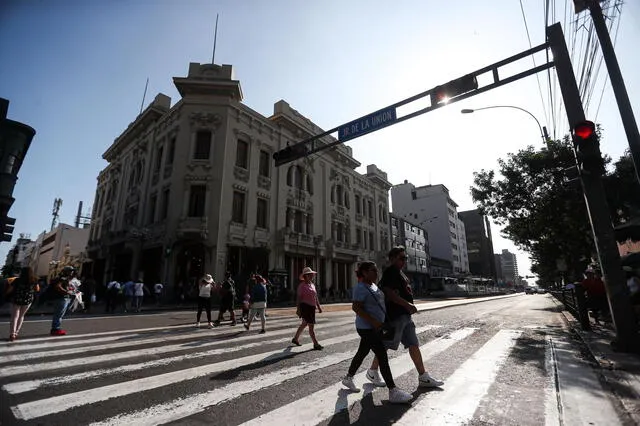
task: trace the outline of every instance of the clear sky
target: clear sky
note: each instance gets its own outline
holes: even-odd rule
[[[34,127],[37,132],[19,176],[11,215],[17,218],[15,235],[26,232],[34,238],[50,226],[53,201],[57,197],[64,199],[60,220],[72,224],[81,199],[89,212],[94,197],[97,173],[107,165],[100,155],[139,113],[146,79],[150,80],[145,106],[159,91],[171,96],[174,104],[179,98],[171,77],[186,76],[189,62],[211,63],[215,14],[221,13],[215,62],[233,65],[249,107],[267,116],[272,113],[274,103],[281,98],[325,129],[335,126],[529,48],[519,0],[472,1],[468,0],[345,1],[341,0],[308,1],[166,0],[61,1],[5,0],[0,5],[0,96],[10,99],[9,117]],[[444,183],[461,210],[474,208],[469,190],[473,171],[496,168],[497,160],[530,144],[540,145],[539,131],[533,119],[520,111],[495,109],[462,116],[459,109],[508,104],[528,109],[552,130],[550,111],[545,113],[535,76],[452,105],[350,142],[356,158],[365,166],[373,163],[386,172],[392,184],[408,180],[416,185]],[[637,47],[640,40],[640,3],[625,2],[616,49],[634,110],[640,111],[640,79]],[[607,87],[597,119],[606,131],[601,150],[617,159],[627,145],[612,91]],[[533,45],[544,42],[544,6],[540,0],[522,0]],[[494,249],[515,249],[512,243],[500,237],[499,227],[493,226]],[[571,1],[556,1],[555,20],[564,21]],[[529,261],[524,253],[517,251],[522,276],[528,273]],[[547,74],[539,74],[545,101],[548,106]],[[0,262],[4,260],[10,244],[0,245]],[[587,116],[594,120],[597,102],[593,100]],[[512,70],[531,67],[528,59]],[[566,118],[558,133],[566,132]],[[601,83],[593,96],[599,97]]]

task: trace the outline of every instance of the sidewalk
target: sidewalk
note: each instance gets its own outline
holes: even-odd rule
[[[582,344],[588,355],[597,367],[596,371],[603,386],[613,392],[620,402],[622,408],[629,417],[629,421],[640,425],[640,354],[632,354],[615,352],[610,343],[615,338],[615,332],[607,326],[597,325],[591,321],[592,331],[583,331],[578,320],[571,315],[557,299],[551,298],[559,306],[572,331]]]

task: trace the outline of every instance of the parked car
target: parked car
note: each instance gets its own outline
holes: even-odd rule
[[[527,287],[525,290],[525,294],[536,294],[536,292],[535,288],[531,287]]]
[[[544,288],[542,288],[538,287],[537,292],[539,294],[544,294],[548,291]]]

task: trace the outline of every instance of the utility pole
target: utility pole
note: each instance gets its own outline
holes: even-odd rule
[[[620,259],[600,171],[595,167],[587,167],[580,175],[584,194],[597,252],[602,270],[610,308],[616,332],[616,339],[612,344],[618,349],[624,351],[633,351],[638,349],[638,329]],[[578,124],[585,121],[584,111],[564,37],[560,24],[555,24],[547,28],[547,36],[553,55],[554,62],[568,118],[572,132]],[[591,145],[592,154],[601,159],[601,155],[597,144]]]
[[[627,138],[634,164],[636,173],[636,178],[640,183],[640,134],[622,75],[606,24],[601,6],[599,0],[587,0],[589,9],[600,44],[604,60],[608,70],[612,88],[616,99]]]

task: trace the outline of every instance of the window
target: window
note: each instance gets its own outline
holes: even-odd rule
[[[338,223],[337,226],[337,241],[341,242],[345,241],[344,234],[344,225],[340,223]]]
[[[157,195],[153,194],[150,198],[149,207],[149,212],[148,223],[155,223],[155,217],[157,201]]]
[[[196,133],[196,142],[194,154],[194,160],[208,160],[210,157],[211,143],[211,139],[212,135],[211,131],[205,130],[201,130]]]
[[[362,210],[361,202],[360,200],[360,196],[356,194],[354,199],[356,208],[356,212],[357,214],[361,214]]]
[[[248,169],[248,162],[249,146],[247,142],[239,139],[237,141],[236,164],[235,162],[236,166],[244,169]]]
[[[266,199],[258,198],[257,201],[257,210],[256,223],[257,227],[265,229],[269,227],[267,226],[268,214],[268,203]]]
[[[371,250],[375,250],[374,239],[374,234],[375,233],[371,232],[369,234],[369,249]]]
[[[268,152],[266,151],[261,150],[260,152],[259,163],[259,175],[265,177],[270,177],[270,156]]]
[[[166,188],[163,192],[161,201],[160,220],[164,220],[167,218],[168,214],[169,205],[170,197],[170,189]]]
[[[344,204],[346,208],[346,209],[350,209],[350,196],[349,192],[345,191],[344,194]]]
[[[170,141],[169,144],[168,153],[167,151],[166,165],[171,165],[173,164],[175,155],[176,139],[174,136]]]
[[[233,195],[232,212],[232,221],[236,223],[243,224],[245,223],[245,201],[246,197],[244,192],[234,191]]]
[[[201,217],[205,215],[206,189],[206,185],[192,185],[190,189],[189,206],[188,217]]]
[[[342,206],[344,202],[344,197],[343,188],[341,185],[337,185],[336,189],[336,193],[337,203],[338,205]]]
[[[310,174],[307,174],[306,179],[306,188],[307,190],[310,195],[313,195],[313,182],[312,178]]]
[[[370,200],[369,199],[367,203],[368,217],[372,219],[374,218],[374,213],[372,205],[372,201]]]
[[[396,218],[392,218],[392,225],[393,227],[397,227],[398,225],[397,219]]]
[[[157,151],[156,163],[155,164],[154,171],[158,173],[161,167],[163,156],[163,148],[164,147],[160,146]]]
[[[302,233],[303,231],[303,215],[302,211],[296,210],[294,213],[294,232]]]
[[[359,247],[362,243],[362,241],[361,230],[359,228],[356,228],[356,243]]]
[[[362,230],[362,234],[363,248],[366,249],[367,247],[367,235],[366,230]]]
[[[307,214],[306,219],[306,234],[311,235],[313,234],[313,215],[309,214]]]

